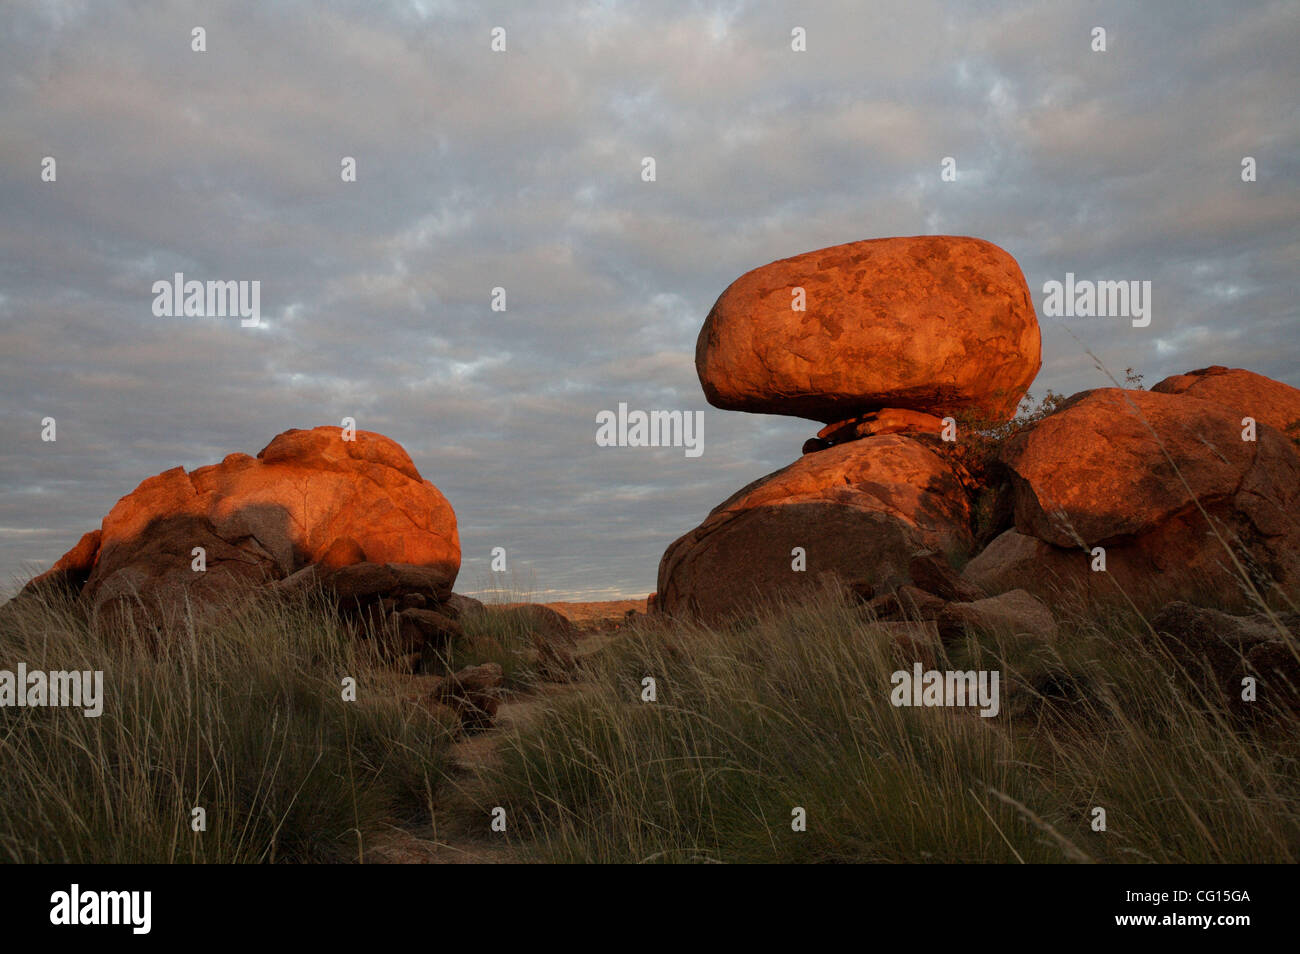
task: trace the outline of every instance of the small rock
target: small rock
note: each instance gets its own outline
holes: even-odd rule
[[[397,602],[397,606],[399,610],[414,609],[423,609],[427,607],[429,601],[425,594],[418,592],[404,593]]]
[[[268,590],[286,598],[301,595],[314,589],[321,584],[320,568],[315,564],[310,564],[280,580],[274,581],[268,584]]]
[[[905,584],[892,593],[883,594],[867,604],[872,613],[878,620],[887,621],[910,620],[937,620],[947,603],[942,599],[913,586]]]
[[[1196,606],[1183,601],[1176,601],[1168,604],[1150,619],[1152,628],[1163,645],[1194,672],[1201,662],[1205,662],[1220,681],[1232,678],[1237,672],[1243,660],[1256,645],[1280,639],[1277,627],[1265,616],[1234,616],[1217,610]],[[1296,616],[1292,614],[1282,617],[1283,625],[1295,628]]]
[[[477,665],[466,667],[458,671],[450,677],[450,683],[454,685],[458,691],[467,692],[481,692],[502,687],[504,680],[503,669],[499,663],[488,662]]]
[[[499,708],[501,690],[505,679],[501,664],[490,662],[462,669],[448,678],[441,686],[436,700],[449,705],[458,712],[463,726],[468,729],[482,729],[490,726]]]
[[[1280,638],[1256,643],[1246,654],[1243,670],[1244,674],[1257,676],[1256,704],[1262,704],[1269,708],[1300,714],[1300,665],[1293,650]],[[1239,700],[1242,687],[1239,677],[1230,688]]]
[[[539,604],[528,603],[510,607],[509,611],[518,615],[523,624],[534,638],[541,638],[548,642],[572,645],[576,643],[579,631],[570,620],[555,610]]]
[[[323,583],[334,595],[339,604],[372,602],[393,589],[397,580],[389,565],[364,562],[336,568],[323,574]]]
[[[432,647],[442,649],[463,635],[463,630],[456,621],[440,613],[426,609],[412,608],[401,611],[397,616],[398,628],[404,645],[412,645],[416,648]]]
[[[937,620],[946,606],[947,600],[914,586],[905,585],[899,587],[895,594],[902,612],[908,619],[929,620]]]
[[[486,612],[485,604],[475,598],[453,592],[442,605],[442,610],[453,618],[462,619],[475,614]]]
[[[982,598],[983,594],[977,587],[960,577],[957,572],[940,553],[932,551],[924,551],[913,555],[908,566],[909,574],[916,587],[947,601],[971,602]]]
[[[426,675],[418,677],[420,686],[419,691],[406,693],[406,700],[425,709],[439,721],[451,726],[459,727],[461,723],[460,713],[445,701],[444,690],[447,682],[446,678]]]
[[[571,621],[556,611],[538,604],[523,604],[510,608],[510,612],[518,614],[527,631],[536,654],[537,673],[544,679],[560,682],[568,681],[572,676],[576,662],[572,649],[577,644],[578,630]]]
[[[875,590],[873,584],[868,581],[861,580],[846,584],[845,589],[850,599],[858,604],[873,605]]]
[[[970,632],[981,632],[997,634],[1030,634],[1050,641],[1057,637],[1059,629],[1047,605],[1024,590],[1013,590],[994,597],[968,602],[954,602],[947,605],[937,620],[940,638],[946,643],[963,638]]]
[[[888,634],[891,639],[891,650],[895,662],[904,668],[910,669],[915,662],[921,662],[927,670],[937,668],[941,647],[937,626],[934,622],[913,622],[896,621],[875,623],[875,628]]]
[[[934,415],[912,410],[891,408],[882,408],[828,425],[818,432],[817,438],[829,444],[838,444],[880,434],[907,433],[925,433],[939,435],[943,429],[942,419]]]

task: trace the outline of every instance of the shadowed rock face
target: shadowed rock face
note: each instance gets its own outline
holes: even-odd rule
[[[799,416],[831,424],[883,407],[950,415],[968,412],[987,420],[1009,420],[1040,367],[1040,339],[1034,306],[1020,268],[1009,254],[989,242],[967,237],[923,236],[862,241],[810,252],[766,265],[743,275],[722,293],[705,321],[697,343],[695,366],[708,401],[718,408]],[[792,310],[792,291],[805,289],[806,311]]]
[[[660,563],[656,604],[659,612],[715,620],[746,612],[766,600],[814,591],[831,575],[846,583],[867,583],[872,589],[908,582],[908,561],[918,549],[964,554],[971,545],[968,499],[948,463],[921,441],[895,434],[866,438],[806,456],[782,470],[754,482],[714,509],[700,526],[670,545]],[[795,546],[806,552],[806,571],[792,568]]]
[[[257,584],[286,577],[305,566],[320,563],[331,568],[351,563],[412,564],[435,571],[449,593],[460,564],[459,542],[453,509],[433,484],[421,478],[406,452],[395,442],[379,434],[358,430],[355,441],[344,441],[339,427],[321,427],[310,430],[290,430],[276,437],[256,458],[238,453],[188,474],[178,467],[148,479],[114,506],[103,522],[82,592],[98,608],[110,601],[141,595],[146,606],[176,606],[183,596],[200,604]],[[59,563],[77,567],[86,570],[87,536]],[[198,572],[192,568],[194,547],[205,549],[206,571]],[[29,586],[54,579],[47,573]]]

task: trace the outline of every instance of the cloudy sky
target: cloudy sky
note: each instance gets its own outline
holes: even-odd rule
[[[695,336],[716,295],[747,269],[799,252],[858,239],[927,233],[979,235],[1015,255],[1041,308],[1043,282],[1065,277],[1151,280],[1154,320],[1141,330],[1124,321],[1043,318],[1043,367],[1032,393],[1106,385],[1085,348],[1119,373],[1133,365],[1152,383],[1165,375],[1216,363],[1249,368],[1299,386],[1297,281],[1300,247],[1300,4],[1281,2],[656,2],[96,2],[6,0],[0,19],[0,574],[7,584],[49,565],[147,475],[257,451],[283,429],[355,421],[398,440],[457,509],[465,558],[458,590],[487,588],[491,548],[505,546],[516,586],[539,598],[609,599],[652,591],[661,551],[738,487],[793,460],[818,424],[708,409],[693,368]],[[705,452],[595,446],[595,414],[622,401],[634,408],[705,410]],[[195,279],[261,280],[261,328],[230,319],[155,318],[151,285],[179,271]],[[1242,157],[1256,157],[1259,181],[1241,182]],[[356,157],[357,182],[342,182],[341,157]],[[57,418],[57,442],[40,441],[44,416]],[[490,310],[493,287],[507,288],[507,312]],[[940,181],[945,156],[957,160],[957,182]],[[57,181],[41,181],[43,157],[56,158]],[[1090,50],[1095,26],[1106,28],[1106,53]],[[207,52],[191,51],[192,29],[205,28]],[[807,52],[791,50],[793,28],[806,29]],[[506,53],[489,48],[496,26],[506,29]],[[640,178],[645,156],[656,158],[656,182]]]

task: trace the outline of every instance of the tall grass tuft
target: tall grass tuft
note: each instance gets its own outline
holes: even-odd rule
[[[0,611],[0,669],[104,670],[104,712],[96,719],[70,708],[6,708],[0,715],[0,859],[16,862],[108,863],[329,861],[362,859],[376,834],[421,815],[427,820],[449,747],[447,727],[384,685],[384,675],[318,597],[289,605],[267,598],[200,618],[188,612],[183,630],[167,634],[94,624],[78,601],[47,593],[20,599]],[[343,701],[343,678],[357,679],[357,702]],[[206,831],[193,831],[196,807],[206,813]]]
[[[594,660],[593,686],[505,737],[502,765],[483,773],[481,801],[506,807],[517,843],[550,860],[596,862],[1294,862],[1300,855],[1300,746],[1292,724],[1245,727],[1232,717],[1226,700],[1177,674],[1133,619],[1069,621],[1053,643],[1027,634],[995,634],[953,645],[939,668],[1000,670],[1003,711],[995,718],[980,718],[973,709],[895,707],[890,703],[891,673],[910,669],[915,657],[899,651],[887,630],[829,593],[825,598],[730,627],[645,623]],[[656,680],[657,701],[642,702],[642,679]],[[794,809],[806,810],[807,831],[792,831]],[[1095,808],[1105,809],[1106,829],[1094,830]]]

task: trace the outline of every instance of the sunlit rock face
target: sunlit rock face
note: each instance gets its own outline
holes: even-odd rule
[[[53,569],[30,583],[28,589],[51,583],[74,586],[98,610],[115,601],[137,607],[173,611],[182,604],[216,603],[236,591],[286,577],[313,563],[329,568],[362,563],[418,566],[431,581],[431,595],[448,595],[459,571],[460,550],[454,510],[437,488],[421,476],[401,446],[383,435],[362,431],[347,434],[336,426],[281,433],[255,457],[233,453],[217,464],[187,472],[177,467],[146,480],[114,506],[98,531],[87,535]]]
[[[1012,256],[989,242],[967,237],[920,236],[861,241],[806,253],[765,265],[741,276],[722,293],[706,319],[696,345],[696,368],[707,399],[718,408],[804,417],[830,424],[881,408],[912,410],[943,416],[972,416],[990,422],[1010,419],[1040,367],[1040,337],[1034,305],[1021,270]]]

